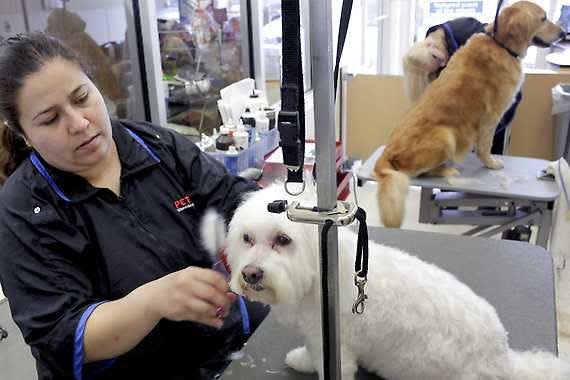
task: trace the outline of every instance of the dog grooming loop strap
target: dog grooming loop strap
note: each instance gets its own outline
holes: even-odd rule
[[[287,180],[285,184],[286,191],[292,195],[299,195],[304,189],[303,171],[304,163],[305,133],[305,113],[300,32],[300,11],[299,0],[282,0],[281,4],[282,12],[282,66],[283,70],[281,92],[281,110],[278,116],[278,128],[280,136],[280,144],[283,154],[283,161],[287,169]],[[297,194],[292,194],[286,185],[291,182],[298,183],[303,183],[303,189]]]

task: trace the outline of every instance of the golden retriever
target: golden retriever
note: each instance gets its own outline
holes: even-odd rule
[[[400,227],[403,221],[404,205],[410,178],[424,174],[438,176],[450,176],[459,174],[456,168],[444,166],[448,161],[459,162],[474,147],[479,158],[488,169],[502,169],[502,162],[491,155],[490,150],[495,129],[504,112],[509,108],[521,86],[523,79],[521,61],[530,45],[547,46],[563,37],[563,33],[560,27],[547,20],[545,11],[536,4],[526,1],[519,1],[501,11],[497,19],[498,29],[496,35],[492,36],[493,24],[488,25],[486,32],[474,35],[451,58],[439,78],[430,84],[420,99],[406,116],[402,124],[393,132],[383,153],[375,164],[374,175],[379,181],[378,199],[381,212],[381,220],[386,227]]]

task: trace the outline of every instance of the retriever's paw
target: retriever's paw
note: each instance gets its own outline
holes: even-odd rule
[[[294,349],[287,353],[285,360],[286,365],[295,370],[304,373],[310,373],[317,372],[313,364],[310,354],[305,346],[301,346]]]
[[[487,168],[495,170],[502,169],[504,166],[501,160],[494,158],[489,158],[485,163],[485,165]]]
[[[453,167],[447,167],[449,168],[445,168],[442,172],[442,176],[445,177],[453,177],[458,176],[461,174],[457,168]]]

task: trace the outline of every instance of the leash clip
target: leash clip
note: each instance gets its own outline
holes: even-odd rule
[[[357,274],[357,272],[354,277],[354,283],[358,290],[358,294],[356,300],[353,305],[352,310],[352,314],[363,314],[365,307],[365,302],[368,297],[365,293],[364,289],[367,282],[367,278],[365,275],[361,280]]]

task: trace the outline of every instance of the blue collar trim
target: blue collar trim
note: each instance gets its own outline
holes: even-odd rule
[[[38,171],[42,177],[46,180],[49,185],[64,202],[70,203],[71,201],[65,194],[58,186],[53,179],[43,164],[39,159],[35,151],[30,154],[31,161],[34,166]]]
[[[71,199],[65,194],[55,182],[53,178],[45,166],[39,158],[36,152],[34,151],[30,154],[30,159],[33,165],[38,171],[40,174],[46,181],[51,188],[58,196],[62,200],[67,203],[71,203]],[[158,163],[162,160],[158,157],[155,153],[138,135],[128,128],[125,128],[132,138]]]
[[[456,39],[454,34],[450,26],[446,23],[442,24],[442,25],[445,29],[447,32],[449,39],[450,40],[452,44],[451,49],[452,47],[452,51],[450,55],[453,55],[459,48],[459,46]]]

